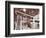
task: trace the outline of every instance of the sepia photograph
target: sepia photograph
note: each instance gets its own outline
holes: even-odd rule
[[[39,18],[39,9],[27,8],[14,8],[14,28],[12,29],[17,30],[22,30],[26,29],[24,30],[31,29],[39,29],[39,21],[40,23]]]

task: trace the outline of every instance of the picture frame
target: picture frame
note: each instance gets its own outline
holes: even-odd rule
[[[35,2],[17,2],[17,1],[5,1],[5,37],[15,37],[15,36],[32,36],[32,35],[44,35],[45,34],[45,4],[44,3],[35,3]],[[37,25],[33,22],[32,24],[34,24],[35,25],[35,27],[32,25],[28,21],[30,21],[30,19],[28,19],[29,18],[33,17],[33,20],[35,19],[35,15],[36,15],[36,19],[38,17],[39,19],[37,20],[37,22],[38,22],[38,20],[40,21],[40,23],[37,28]],[[18,15],[21,15],[20,18],[22,18],[21,16],[27,16],[24,18],[24,17],[23,18],[24,19],[24,25],[26,23],[26,25],[25,26],[21,26],[21,24],[23,24],[22,22],[23,22],[23,20],[21,20],[22,22],[19,21],[19,22],[17,22],[15,20],[17,20],[17,18],[16,18]],[[25,18],[27,18],[28,20],[27,22],[25,22]],[[20,24],[20,26],[18,27],[18,26],[16,26],[17,23],[19,25]],[[20,20],[18,16],[18,20]],[[26,25],[29,25],[26,27]],[[30,27],[29,29],[27,28]],[[38,14],[38,16],[36,14]],[[25,9],[27,9],[25,10]],[[34,11],[32,12],[32,11]],[[28,14],[28,13],[30,13]],[[16,15],[17,14],[17,16]],[[31,25],[31,27],[30,26]],[[13,27],[15,27],[13,28]],[[31,16],[30,16],[31,15]],[[36,22],[36,21],[35,21]],[[29,23],[29,24],[28,24]],[[38,23],[37,23],[38,24]],[[30,24],[30,25],[29,24]],[[24,29],[24,30],[23,30]],[[26,30],[25,30],[26,29]],[[27,29],[28,29],[28,30]],[[30,29],[30,30],[29,30]]]

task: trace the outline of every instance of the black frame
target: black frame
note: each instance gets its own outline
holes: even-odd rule
[[[23,36],[36,35],[44,35],[45,33],[45,4],[43,3],[37,3],[33,2],[35,3],[31,2],[32,3],[28,2],[19,2],[15,1],[17,2],[13,1],[5,1],[5,37],[12,37],[19,36]],[[42,24],[43,22],[43,28],[42,32],[38,33],[29,33],[17,34],[10,34],[10,4],[18,4],[31,5],[36,5],[43,6],[43,11],[42,9],[43,13],[42,11],[43,16],[42,20],[43,18],[43,20]]]

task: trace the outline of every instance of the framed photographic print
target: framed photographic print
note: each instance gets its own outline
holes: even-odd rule
[[[37,3],[33,2],[35,3],[31,2],[32,3],[28,2],[19,2],[15,1],[17,2],[13,1],[6,1],[5,4],[5,36],[8,37],[22,36],[35,35],[41,35],[45,34],[45,30],[44,32],[45,28],[44,30],[45,26],[44,28],[45,22],[44,23],[45,18],[44,20],[45,17],[45,13],[44,15],[45,11],[44,3]]]

